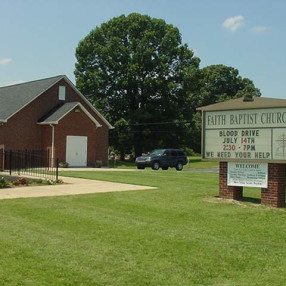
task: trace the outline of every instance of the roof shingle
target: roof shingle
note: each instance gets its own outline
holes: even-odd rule
[[[65,76],[61,75],[49,78],[23,83],[10,86],[0,87],[0,121],[6,121],[14,114],[32,101],[38,96],[48,89]]]
[[[261,97],[253,97],[253,101],[244,101],[244,97],[240,97],[242,98],[233,99],[223,102],[213,104],[197,108],[197,110],[206,111],[214,111],[229,110],[250,109],[254,109],[273,108],[286,107],[286,100],[284,99],[267,98]]]

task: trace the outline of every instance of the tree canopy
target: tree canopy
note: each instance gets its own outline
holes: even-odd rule
[[[247,78],[243,78],[239,76],[239,72],[237,69],[220,64],[218,65],[211,65],[201,69],[200,85],[199,98],[200,96],[199,105],[202,106],[212,104],[234,98],[242,97],[250,95],[255,96],[261,96],[260,90],[256,88],[251,80]]]
[[[213,65],[200,69],[199,65],[200,61],[182,40],[178,29],[162,20],[134,13],[127,16],[122,15],[100,25],[90,32],[79,44],[76,50],[77,61],[75,70],[76,84],[79,89],[97,109],[101,111],[116,128],[111,132],[110,143],[122,154],[127,151],[135,151],[135,157],[152,148],[167,147],[190,147],[199,153],[200,149],[200,114],[195,111],[197,107],[211,104],[228,99],[244,96],[260,96],[260,91],[256,88],[251,80],[240,76],[237,69],[222,65]]]
[[[187,46],[181,42],[181,36],[178,29],[172,25],[166,24],[164,20],[152,18],[148,16],[134,13],[127,16],[123,15],[112,19],[91,31],[79,44],[76,50],[76,56],[77,60],[75,72],[77,88],[101,111],[105,114],[112,124],[129,125],[136,156],[141,153],[143,144],[146,148],[151,148],[152,144],[158,146],[162,144],[178,145],[178,137],[183,137],[184,131],[178,126],[182,120],[189,122],[192,117],[189,107],[193,104],[190,95],[196,88],[199,64],[199,60]],[[179,134],[170,130],[178,130]],[[114,136],[113,140],[119,137]]]
[[[200,107],[231,99],[248,96],[261,96],[260,90],[256,88],[251,80],[247,78],[243,78],[239,75],[239,71],[232,67],[227,66],[220,64],[217,65],[212,65],[205,67],[200,70],[200,74],[197,95],[198,96],[193,99],[196,103],[196,107]],[[195,114],[193,118],[192,131],[192,135],[189,139],[189,142],[192,142],[191,146],[195,151],[199,152],[201,144],[200,139],[201,135],[201,116],[200,112],[193,111]]]

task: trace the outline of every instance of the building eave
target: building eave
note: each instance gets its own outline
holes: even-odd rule
[[[76,87],[65,75],[64,78],[70,85],[74,90],[89,106],[100,118],[108,127],[110,129],[114,129],[114,128],[104,117],[92,104],[88,101],[85,97]]]
[[[59,118],[55,121],[49,121],[39,122],[36,124],[43,125],[51,125],[51,124],[55,125],[59,124],[60,120],[61,120],[68,114],[77,107],[79,107],[90,119],[97,127],[102,127],[102,126],[88,111],[79,101],[78,103],[73,106],[69,109]]]
[[[261,97],[253,97],[253,101],[244,101],[244,98],[240,98],[228,100],[223,102],[213,104],[197,108],[197,110],[202,111],[216,111],[231,110],[252,109],[276,108],[281,108],[286,107],[286,100],[284,99],[271,98]]]
[[[6,122],[17,113],[23,109],[35,100],[44,93],[57,83],[64,78],[66,78],[66,76],[62,75],[63,76],[59,76],[59,79],[53,83],[41,92],[35,97],[31,100],[25,104],[20,108],[4,120],[6,120]]]

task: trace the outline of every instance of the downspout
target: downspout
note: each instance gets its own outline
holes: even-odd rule
[[[52,154],[51,163],[51,167],[54,167],[54,136],[55,138],[54,133],[55,128],[54,125],[50,124],[50,125],[52,129],[52,148],[51,152]]]
[[[5,141],[3,140],[6,140],[4,138],[5,138],[4,133],[3,135],[3,139],[2,144],[4,145],[0,145],[0,152],[1,152],[2,149],[2,154],[0,153],[0,158],[2,158],[1,162],[0,163],[0,171],[4,171],[5,165],[5,152],[4,154],[5,150],[4,152],[5,145]],[[4,126],[4,122],[2,120],[0,123],[0,127]]]

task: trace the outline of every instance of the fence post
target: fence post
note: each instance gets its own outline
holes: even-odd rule
[[[12,172],[12,150],[10,150],[9,153],[9,173],[11,176]]]
[[[4,148],[2,149],[0,149],[0,171],[4,171]]]
[[[59,164],[59,160],[57,157],[56,162],[56,182],[58,179],[58,172]]]

